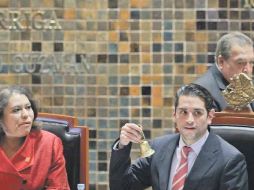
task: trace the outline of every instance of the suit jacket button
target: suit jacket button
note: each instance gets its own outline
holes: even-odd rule
[[[26,184],[27,182],[27,180],[23,179],[22,182],[22,184]]]

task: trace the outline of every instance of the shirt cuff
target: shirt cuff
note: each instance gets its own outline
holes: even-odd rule
[[[119,150],[119,146],[120,140],[118,140],[118,142],[117,140],[113,146],[113,150]]]

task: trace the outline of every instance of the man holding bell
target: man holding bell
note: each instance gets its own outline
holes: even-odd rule
[[[209,131],[208,127],[211,122],[214,115],[213,100],[209,92],[201,86],[196,84],[190,84],[180,88],[176,93],[175,102],[175,108],[173,114],[173,120],[178,133],[166,135],[155,139],[150,142],[151,149],[155,151],[145,157],[139,158],[132,163],[130,155],[132,143],[142,143],[144,140],[142,128],[136,124],[132,123],[126,123],[121,129],[120,136],[113,145],[110,163],[110,190],[142,190],[151,186],[153,190],[248,190],[248,177],[245,158],[237,149],[218,136]]]

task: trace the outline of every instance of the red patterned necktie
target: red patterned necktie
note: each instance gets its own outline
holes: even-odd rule
[[[176,171],[175,175],[173,179],[172,186],[172,190],[182,190],[184,186],[185,181],[188,171],[188,155],[191,150],[191,148],[186,146],[184,146],[181,151],[181,158],[180,163]]]

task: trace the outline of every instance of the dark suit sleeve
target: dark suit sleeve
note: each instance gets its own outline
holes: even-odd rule
[[[224,169],[220,190],[248,190],[248,178],[247,167],[245,159],[243,155],[239,153],[233,158],[229,160]]]
[[[122,149],[118,150],[112,150],[110,161],[109,176],[109,182],[110,190],[142,190],[151,185],[150,170],[150,166],[149,159],[145,158],[140,158],[136,160],[132,165],[131,162],[130,154],[131,146],[131,142],[130,144]]]

